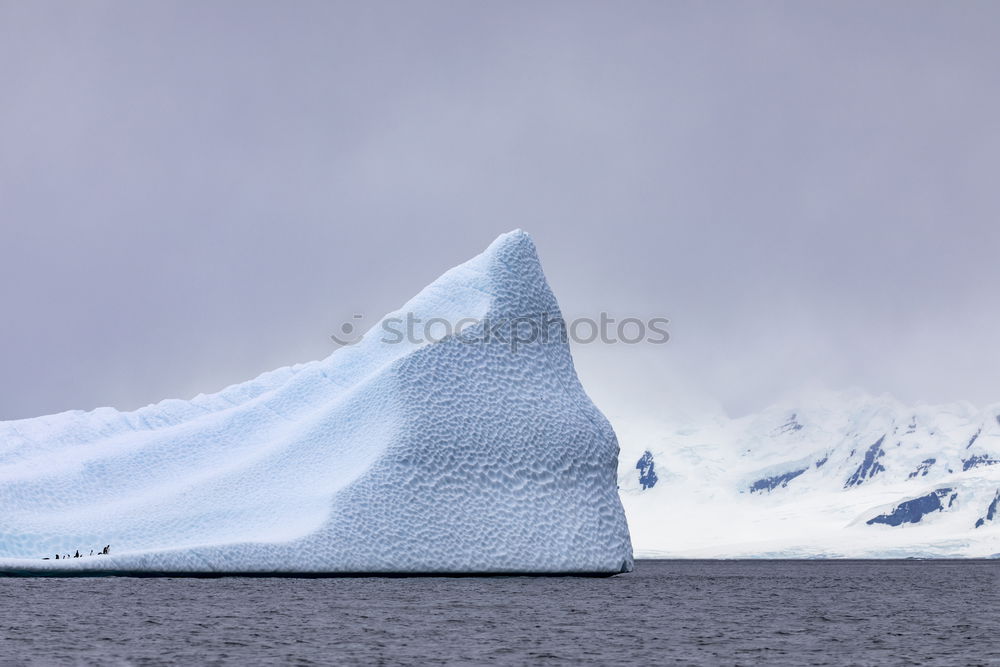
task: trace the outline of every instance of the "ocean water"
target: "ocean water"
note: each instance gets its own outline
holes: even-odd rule
[[[65,664],[516,664],[859,665],[1000,665],[1000,561],[638,561],[635,573],[607,578],[541,577],[461,578],[339,578],[319,579],[241,578],[198,579],[0,579],[0,664],[54,665]]]

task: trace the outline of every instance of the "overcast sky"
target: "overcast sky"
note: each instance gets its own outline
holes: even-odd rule
[[[577,349],[584,383],[597,394],[612,386],[641,395],[665,385],[718,399],[733,415],[756,409],[807,386],[859,387],[913,401],[1000,401],[1000,223],[1000,45],[1000,2],[344,2],[60,2],[0,0],[0,419],[106,405],[129,409],[164,398],[214,391],[280,365],[327,356],[335,347],[328,335],[355,312],[377,321],[449,267],[477,254],[498,234],[518,226],[533,234],[551,284],[567,315],[669,316],[673,340],[662,347]]]

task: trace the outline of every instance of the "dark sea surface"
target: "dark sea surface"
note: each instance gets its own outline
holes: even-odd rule
[[[163,579],[110,578],[80,579],[0,579],[0,664],[54,665],[82,664],[552,664],[1000,665],[1000,561],[646,561],[638,561],[635,573],[607,578],[550,577],[281,579],[277,578]]]

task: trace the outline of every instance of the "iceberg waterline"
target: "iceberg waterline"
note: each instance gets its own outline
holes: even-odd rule
[[[629,533],[616,485],[618,443],[610,425],[582,390],[566,343],[547,339],[521,343],[515,352],[504,344],[470,344],[453,336],[436,342],[385,342],[374,334],[321,360],[274,371],[217,393],[186,401],[169,400],[128,413],[106,408],[0,423],[0,571],[11,573],[155,572],[160,573],[617,573],[633,567]],[[518,230],[500,237],[482,254],[447,272],[389,318],[405,313],[448,320],[513,318],[559,311],[528,235]],[[43,557],[79,550],[88,557],[42,561]],[[90,557],[89,550],[112,544],[111,554]]]

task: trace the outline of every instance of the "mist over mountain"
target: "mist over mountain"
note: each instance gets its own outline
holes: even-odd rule
[[[718,412],[661,419],[609,412],[620,441],[619,483],[637,552],[645,556],[763,557],[768,556],[813,557],[983,557],[1000,555],[1000,524],[997,511],[1000,494],[1000,403],[980,409],[969,403],[907,405],[887,395],[877,396],[856,390],[841,392],[818,392],[733,420]]]

